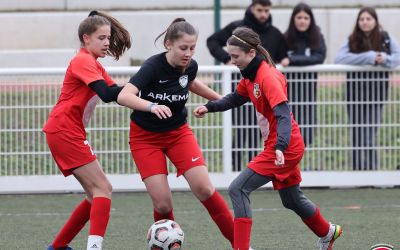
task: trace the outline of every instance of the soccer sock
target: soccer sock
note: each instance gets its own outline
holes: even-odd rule
[[[330,225],[329,224],[320,213],[319,209],[317,206],[315,213],[315,214],[310,217],[303,219],[302,219],[305,224],[319,237],[323,237],[327,235],[328,234]]]
[[[252,218],[235,218],[234,221],[234,250],[248,250],[250,247],[251,230],[252,226]]]
[[[63,227],[57,235],[52,244],[55,249],[67,246],[73,239],[83,228],[90,217],[91,204],[88,200],[84,199],[73,211],[71,215]]]
[[[90,213],[90,225],[89,234],[90,236],[94,235],[104,237],[110,215],[111,201],[109,198],[103,197],[94,197],[92,203],[92,207]]]
[[[206,200],[201,202],[205,206],[214,222],[216,223],[224,237],[230,241],[233,246],[233,217],[229,209],[227,204],[219,192],[215,191],[213,195],[212,195]]]
[[[165,219],[174,220],[174,217],[173,210],[172,210],[166,214],[162,214],[158,212],[154,209],[153,212],[154,221],[156,222],[160,220]]]
[[[87,250],[98,249],[102,249],[102,247],[103,237],[96,235],[89,235],[88,238],[87,246]]]

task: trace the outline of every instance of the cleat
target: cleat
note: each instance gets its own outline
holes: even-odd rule
[[[49,245],[47,249],[48,250],[73,250],[71,247],[67,246],[60,248],[55,249],[52,245]]]
[[[334,241],[342,235],[342,229],[340,225],[330,224],[330,228],[328,233],[326,237],[320,238],[317,242],[317,249],[320,250],[332,250],[333,248]]]

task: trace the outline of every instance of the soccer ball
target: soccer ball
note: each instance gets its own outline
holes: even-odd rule
[[[164,219],[165,220],[160,220],[152,224],[149,229],[147,235],[147,240],[148,246],[150,250],[176,250],[181,249],[184,239],[184,234],[179,224],[172,220]]]

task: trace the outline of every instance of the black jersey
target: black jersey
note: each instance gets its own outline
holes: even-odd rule
[[[172,116],[165,119],[159,119],[155,114],[148,112],[144,112],[135,110],[131,115],[131,119],[142,128],[154,132],[163,132],[172,130],[181,126],[187,122],[187,110],[185,106],[189,96],[189,86],[196,76],[198,69],[198,65],[196,61],[192,59],[185,71],[181,72],[170,65],[167,61],[166,56],[166,52],[151,57],[144,62],[140,70],[128,81],[139,89],[141,98],[162,105],[168,106],[171,110]]]

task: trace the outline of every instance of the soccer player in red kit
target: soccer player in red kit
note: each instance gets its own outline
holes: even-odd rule
[[[228,49],[232,63],[239,68],[243,77],[237,87],[236,91],[219,100],[209,102],[205,105],[197,107],[194,111],[195,117],[202,117],[208,112],[224,111],[242,105],[248,101],[252,102],[256,110],[262,135],[264,139],[264,151],[252,159],[248,165],[231,184],[229,188],[229,194],[232,201],[235,216],[234,223],[234,250],[248,250],[250,246],[250,239],[252,223],[252,213],[250,205],[250,193],[268,182],[272,181],[274,189],[278,190],[283,204],[287,208],[293,210],[302,220],[319,238],[317,245],[320,250],[332,249],[333,242],[342,234],[341,226],[328,223],[321,215],[318,207],[303,194],[299,186],[301,179],[300,168],[299,164],[304,154],[304,143],[298,126],[289,109],[287,95],[287,83],[283,74],[277,70],[269,54],[262,46],[258,35],[250,29],[242,27],[236,29],[228,40]]]
[[[190,91],[209,100],[215,100],[221,98],[221,96],[196,79],[198,67],[197,62],[192,59],[197,41],[197,32],[194,27],[182,18],[177,18],[172,23],[156,40],[165,33],[164,46],[168,51],[153,56],[145,61],[138,72],[131,79],[118,96],[118,103],[134,110],[131,116],[130,137],[130,146],[133,158],[143,181],[152,200],[154,209],[154,220],[167,219],[174,220],[171,191],[167,179],[167,170],[166,155],[177,168],[177,176],[183,175],[194,194],[206,208],[224,236],[232,243],[233,239],[233,217],[224,199],[215,189],[210,180],[204,158],[194,135],[187,123],[187,111],[185,107]]]
[[[103,12],[93,11],[80,23],[78,33],[81,44],[80,52],[71,60],[66,72],[59,100],[52,110],[43,130],[46,134],[46,139],[53,157],[64,176],[73,175],[81,184],[86,194],[86,198],[75,208],[68,220],[47,250],[60,249],[72,249],[68,245],[90,219],[90,227],[87,245],[87,249],[102,249],[102,244],[109,218],[111,203],[111,196],[112,188],[86,138],[85,126],[93,112],[98,97],[105,102],[116,101],[118,95],[122,88],[117,86],[96,58],[112,55],[117,60],[125,50],[130,48],[131,42],[129,33],[117,20]]]

